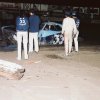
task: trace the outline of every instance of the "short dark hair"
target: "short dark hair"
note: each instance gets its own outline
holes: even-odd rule
[[[70,11],[66,11],[65,13],[65,17],[66,16],[70,17],[71,16],[71,12]]]
[[[77,12],[73,11],[72,14],[72,16],[77,17]]]
[[[25,11],[21,10],[19,14],[20,17],[25,17]]]
[[[35,10],[34,9],[30,9],[29,13],[31,13],[35,14]]]

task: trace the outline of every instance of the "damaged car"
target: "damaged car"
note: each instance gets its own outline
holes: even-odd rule
[[[2,40],[7,42],[9,44],[16,44],[17,38],[16,33],[16,29],[14,25],[9,25],[11,26],[2,26],[1,28],[2,36]]]
[[[57,45],[57,44],[60,45],[64,43],[64,37],[61,33],[62,29],[62,24],[54,22],[45,22],[41,24],[39,34],[39,40],[40,44],[44,44]]]
[[[44,44],[45,46],[45,44],[50,45],[60,45],[64,43],[64,38],[62,34],[61,35],[62,28],[62,24],[61,24],[54,22],[45,22],[41,24],[40,27],[38,38],[39,40],[39,44],[42,45]],[[8,40],[10,43],[15,44],[16,44],[17,38],[16,33],[16,29],[14,25],[9,25],[11,26],[4,26],[1,28],[3,36],[4,41],[5,40]]]

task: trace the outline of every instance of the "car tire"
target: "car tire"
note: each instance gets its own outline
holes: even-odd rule
[[[64,42],[64,37],[61,33],[59,36],[59,45],[62,45]]]

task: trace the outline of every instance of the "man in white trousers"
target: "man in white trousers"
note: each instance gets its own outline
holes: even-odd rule
[[[72,12],[72,17],[75,21],[75,22],[77,29],[76,36],[74,37],[74,41],[75,51],[78,52],[79,50],[78,42],[79,30],[80,21],[77,17],[77,15],[75,11]]]
[[[63,19],[62,28],[62,34],[64,34],[64,39],[65,53],[66,57],[67,56],[71,53],[72,45],[73,38],[76,34],[76,30],[77,31],[75,22],[73,18],[71,18],[71,12],[70,11],[66,11],[65,13],[65,17],[67,17]]]
[[[29,28],[29,52],[33,52],[33,45],[34,47],[34,51],[37,52],[39,51],[39,47],[38,38],[38,34],[39,30],[40,20],[39,16],[36,15],[34,10],[30,10],[29,15],[30,13],[29,21],[29,25],[30,23]],[[33,44],[34,42],[34,46]]]
[[[20,60],[21,60],[22,56],[22,44],[23,42],[24,52],[24,58],[27,59],[28,59],[27,45],[28,41],[28,32],[29,24],[27,16],[26,18],[24,12],[20,12],[20,17],[19,15],[16,19],[16,25],[17,39],[18,51],[18,55],[17,59]]]
[[[74,44],[76,53],[77,52],[79,51],[78,42],[78,38],[79,32],[78,29],[74,38]]]

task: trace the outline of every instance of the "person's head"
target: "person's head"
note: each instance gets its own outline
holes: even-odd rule
[[[35,12],[32,8],[29,12],[30,15],[35,15]]]
[[[76,11],[72,12],[72,17],[75,18],[77,17],[77,13],[75,12]]]
[[[69,11],[65,11],[65,17],[71,17],[71,12]]]
[[[25,12],[24,11],[20,11],[19,17],[20,16],[21,17],[25,17]]]

